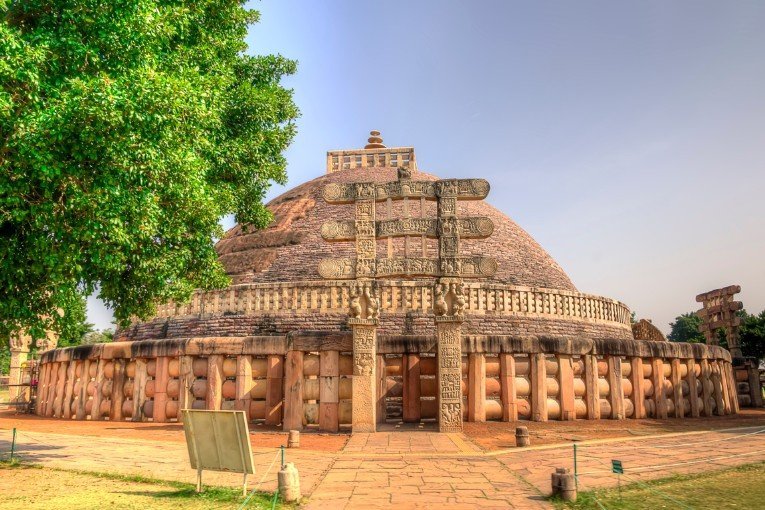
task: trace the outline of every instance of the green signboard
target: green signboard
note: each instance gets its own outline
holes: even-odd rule
[[[623,474],[624,472],[623,466],[621,461],[619,460],[612,460],[612,472],[616,474]]]

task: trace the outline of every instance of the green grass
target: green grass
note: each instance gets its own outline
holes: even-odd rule
[[[620,492],[617,488],[591,491],[579,491],[577,503],[568,504],[556,499],[551,500],[558,509],[636,510],[641,509],[681,509],[685,508],[722,510],[733,509],[752,509],[765,507],[765,461],[722,470],[689,475],[678,475],[646,482],[623,485]]]
[[[173,507],[196,506],[200,505],[205,508],[238,508],[244,499],[240,488],[235,488],[211,486],[203,486],[203,492],[197,494],[195,485],[187,483],[163,480],[137,475],[127,475],[105,472],[99,472],[53,468],[27,463],[14,459],[13,461],[5,460],[0,460],[0,470],[43,470],[51,473],[47,476],[54,477],[56,472],[80,479],[87,483],[87,479],[95,479],[108,480],[128,484],[136,489],[135,495],[149,495],[155,500],[164,500]],[[261,492],[256,492],[249,500],[246,508],[271,509],[273,493]],[[151,493],[141,494],[140,486],[151,486],[155,488]],[[277,501],[276,508],[292,508],[292,505],[283,504]],[[160,487],[166,490],[155,490]]]

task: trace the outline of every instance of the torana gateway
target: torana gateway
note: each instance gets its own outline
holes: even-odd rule
[[[254,232],[237,225],[217,244],[220,259],[233,281],[227,290],[195,293],[190,303],[163,305],[155,318],[120,331],[116,343],[52,350],[42,355],[37,413],[49,417],[167,422],[178,418],[180,409],[241,409],[252,419],[291,429],[374,431],[381,423],[434,421],[442,431],[461,430],[463,421],[616,419],[706,416],[736,413],[739,406],[730,354],[718,346],[634,339],[628,306],[612,299],[580,293],[561,268],[519,225],[483,201],[491,187],[484,179],[442,179],[418,170],[413,147],[388,148],[374,131],[365,149],[328,152],[326,174],[286,192],[268,205],[275,219],[268,228]]]

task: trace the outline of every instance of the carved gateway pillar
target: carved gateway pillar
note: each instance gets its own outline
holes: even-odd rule
[[[353,332],[353,365],[352,388],[352,432],[376,432],[376,393],[375,389],[376,381],[376,334],[378,323],[377,319],[350,318],[349,323]]]
[[[11,336],[10,341],[10,351],[11,355],[9,371],[9,396],[11,402],[21,402],[25,401],[26,391],[21,389],[23,365],[27,360],[32,340],[31,336],[27,335],[22,331]]]
[[[322,225],[322,237],[328,241],[356,241],[356,258],[324,259],[318,265],[319,274],[326,279],[352,279],[348,322],[353,331],[353,384],[352,388],[353,431],[375,431],[377,409],[376,362],[377,327],[380,308],[375,279],[394,277],[398,278],[431,277],[437,281],[434,291],[434,310],[438,340],[439,414],[439,429],[443,431],[459,431],[462,427],[461,362],[461,326],[465,304],[463,277],[490,277],[496,272],[496,260],[484,256],[459,257],[459,238],[485,238],[492,234],[492,221],[484,217],[457,218],[457,200],[479,200],[485,198],[489,190],[489,183],[483,179],[413,180],[408,168],[399,168],[398,180],[384,183],[333,183],[326,186],[323,193],[326,202],[341,204],[355,204],[355,221],[330,221]],[[394,257],[390,249],[387,258],[376,258],[376,240],[404,237],[404,257]],[[438,201],[438,218],[425,218],[422,209],[419,218],[410,217],[408,199],[419,199],[421,207],[425,200]],[[404,200],[404,217],[392,218],[390,206],[385,220],[375,219],[375,202]],[[425,241],[420,254],[410,253],[409,236],[438,240],[438,259],[428,258]]]
[[[461,342],[462,337],[461,333],[462,317],[445,316],[436,316],[438,373],[438,427],[440,432],[462,432],[462,392],[461,388],[462,374],[461,363],[462,359]]]

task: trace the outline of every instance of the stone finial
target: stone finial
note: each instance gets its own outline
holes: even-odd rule
[[[363,149],[381,149],[387,147],[383,144],[383,140],[380,136],[380,132],[376,130],[372,130],[368,139],[368,144]]]

